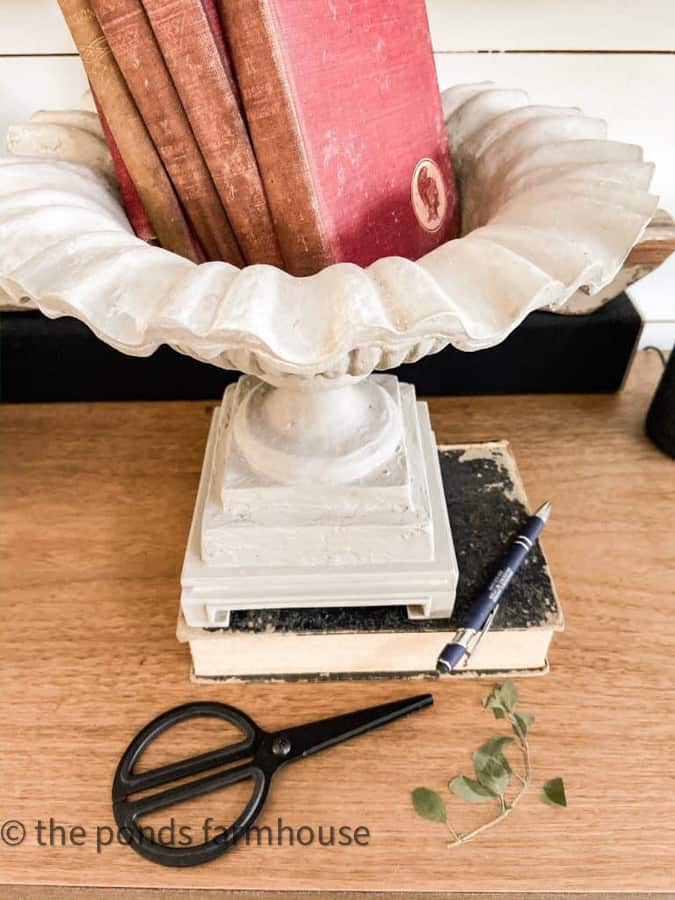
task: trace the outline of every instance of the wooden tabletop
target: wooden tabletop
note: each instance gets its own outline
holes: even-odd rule
[[[470,751],[501,727],[479,704],[491,682],[431,683],[435,707],[282,771],[260,824],[367,827],[368,846],[244,846],[206,866],[183,870],[157,867],[115,842],[96,851],[95,835],[111,825],[110,784],[118,758],[132,735],[158,712],[198,697],[237,704],[271,729],[419,692],[425,685],[403,682],[195,686],[188,681],[189,650],[175,641],[179,575],[210,417],[211,403],[55,404],[3,408],[2,649],[0,823],[18,819],[27,830],[22,844],[1,847],[0,880],[9,884],[348,891],[437,891],[650,890],[675,888],[672,853],[675,845],[675,466],[643,437],[643,420],[662,366],[655,353],[638,355],[626,388],[619,395],[440,398],[429,402],[439,443],[509,439],[532,503],[551,497],[555,508],[544,542],[566,617],[566,632],[553,640],[550,675],[518,681],[522,706],[537,716],[531,735],[535,786],[509,820],[466,846],[448,850],[444,828],[416,817],[409,792],[419,784],[443,790],[450,776],[471,770]],[[569,808],[546,807],[537,797],[542,781],[563,775]],[[452,824],[465,830],[488,816],[484,807],[450,801]],[[59,831],[39,847],[35,823],[50,821],[80,830],[61,847]],[[222,801],[200,800],[202,820]],[[34,896],[36,891],[6,889],[2,896]]]

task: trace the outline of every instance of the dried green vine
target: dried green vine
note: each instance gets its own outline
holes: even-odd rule
[[[508,682],[496,686],[482,701],[483,708],[492,709],[495,718],[508,721],[515,736],[499,735],[489,738],[473,754],[473,765],[476,779],[459,774],[448,783],[449,790],[458,797],[472,803],[486,803],[496,801],[495,816],[467,833],[459,833],[448,824],[446,805],[440,794],[423,786],[412,791],[412,802],[417,813],[425,819],[446,825],[452,837],[448,846],[453,847],[466,843],[506,819],[519,804],[532,782],[532,769],[528,733],[535,720],[531,714],[517,710],[518,694],[514,685]],[[541,800],[555,806],[567,806],[562,778],[554,778],[542,785]],[[503,748],[510,744],[515,744],[522,757],[522,774],[513,770]],[[507,792],[514,779],[519,784],[515,795],[507,800]]]

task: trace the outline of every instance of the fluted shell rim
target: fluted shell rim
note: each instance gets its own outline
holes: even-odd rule
[[[614,277],[656,210],[657,200],[648,190],[654,167],[643,161],[641,148],[607,140],[605,123],[569,109],[531,105],[524,91],[505,90],[488,83],[456,86],[443,93],[443,105],[462,206],[463,236],[440,247],[415,262],[397,257],[382,258],[366,268],[340,263],[301,279],[269,266],[250,266],[240,270],[226,263],[193,263],[136,239],[105,174],[71,156],[69,160],[15,156],[0,160],[0,288],[16,301],[26,298],[50,317],[69,315],[82,320],[105,342],[127,354],[147,356],[163,344],[218,367],[239,369],[277,383],[288,377],[307,379],[358,377],[419,359],[450,344],[467,352],[497,345],[534,309],[559,307],[581,287],[595,293]],[[85,151],[92,159],[91,128]]]

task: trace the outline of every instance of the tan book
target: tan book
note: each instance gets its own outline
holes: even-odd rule
[[[137,107],[169,175],[189,221],[208,259],[226,261],[241,267],[244,261],[221,201],[194,135],[140,0],[92,0],[92,6]]]
[[[106,119],[135,188],[162,247],[194,261],[199,260],[199,252],[168,176],[137,109],[88,0],[59,0],[59,4],[79,53],[92,88],[105,112]]]
[[[282,267],[283,263],[259,171],[231,78],[223,64],[224,47],[220,48],[213,30],[219,22],[210,22],[202,0],[142,0],[143,4],[166,64],[246,263],[265,263]]]

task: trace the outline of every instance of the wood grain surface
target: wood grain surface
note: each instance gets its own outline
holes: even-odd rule
[[[532,504],[551,497],[555,512],[543,539],[566,616],[566,632],[553,640],[550,675],[518,682],[523,707],[537,716],[531,735],[535,787],[508,821],[467,846],[448,851],[444,827],[423,821],[413,812],[408,794],[419,784],[443,790],[449,777],[470,770],[470,751],[501,726],[479,704],[490,682],[322,684],[195,686],[188,679],[188,650],[174,640],[179,576],[212,404],[182,403],[43,405],[3,407],[2,648],[0,823],[20,819],[28,831],[20,846],[0,846],[0,882],[16,884],[136,887],[140,898],[148,888],[357,891],[422,891],[665,890],[675,888],[671,853],[675,840],[675,678],[675,466],[643,437],[643,420],[662,365],[654,353],[638,355],[626,388],[619,395],[436,398],[430,404],[438,442],[510,439]],[[419,692],[427,686],[434,692],[435,707],[280,772],[261,824],[367,826],[370,835],[367,847],[242,846],[208,866],[184,870],[158,868],[117,843],[95,851],[95,828],[112,825],[110,784],[118,758],[132,735],[153,716],[172,705],[200,698],[239,704],[265,726],[275,728]],[[84,846],[38,846],[34,823],[51,817],[60,825],[85,829]],[[559,810],[539,803],[538,786],[557,774],[565,778],[569,807]],[[449,804],[452,823],[465,829],[481,821],[487,810],[456,801]],[[218,816],[224,808],[216,796],[202,802],[200,814]],[[10,887],[2,895],[23,896]]]

